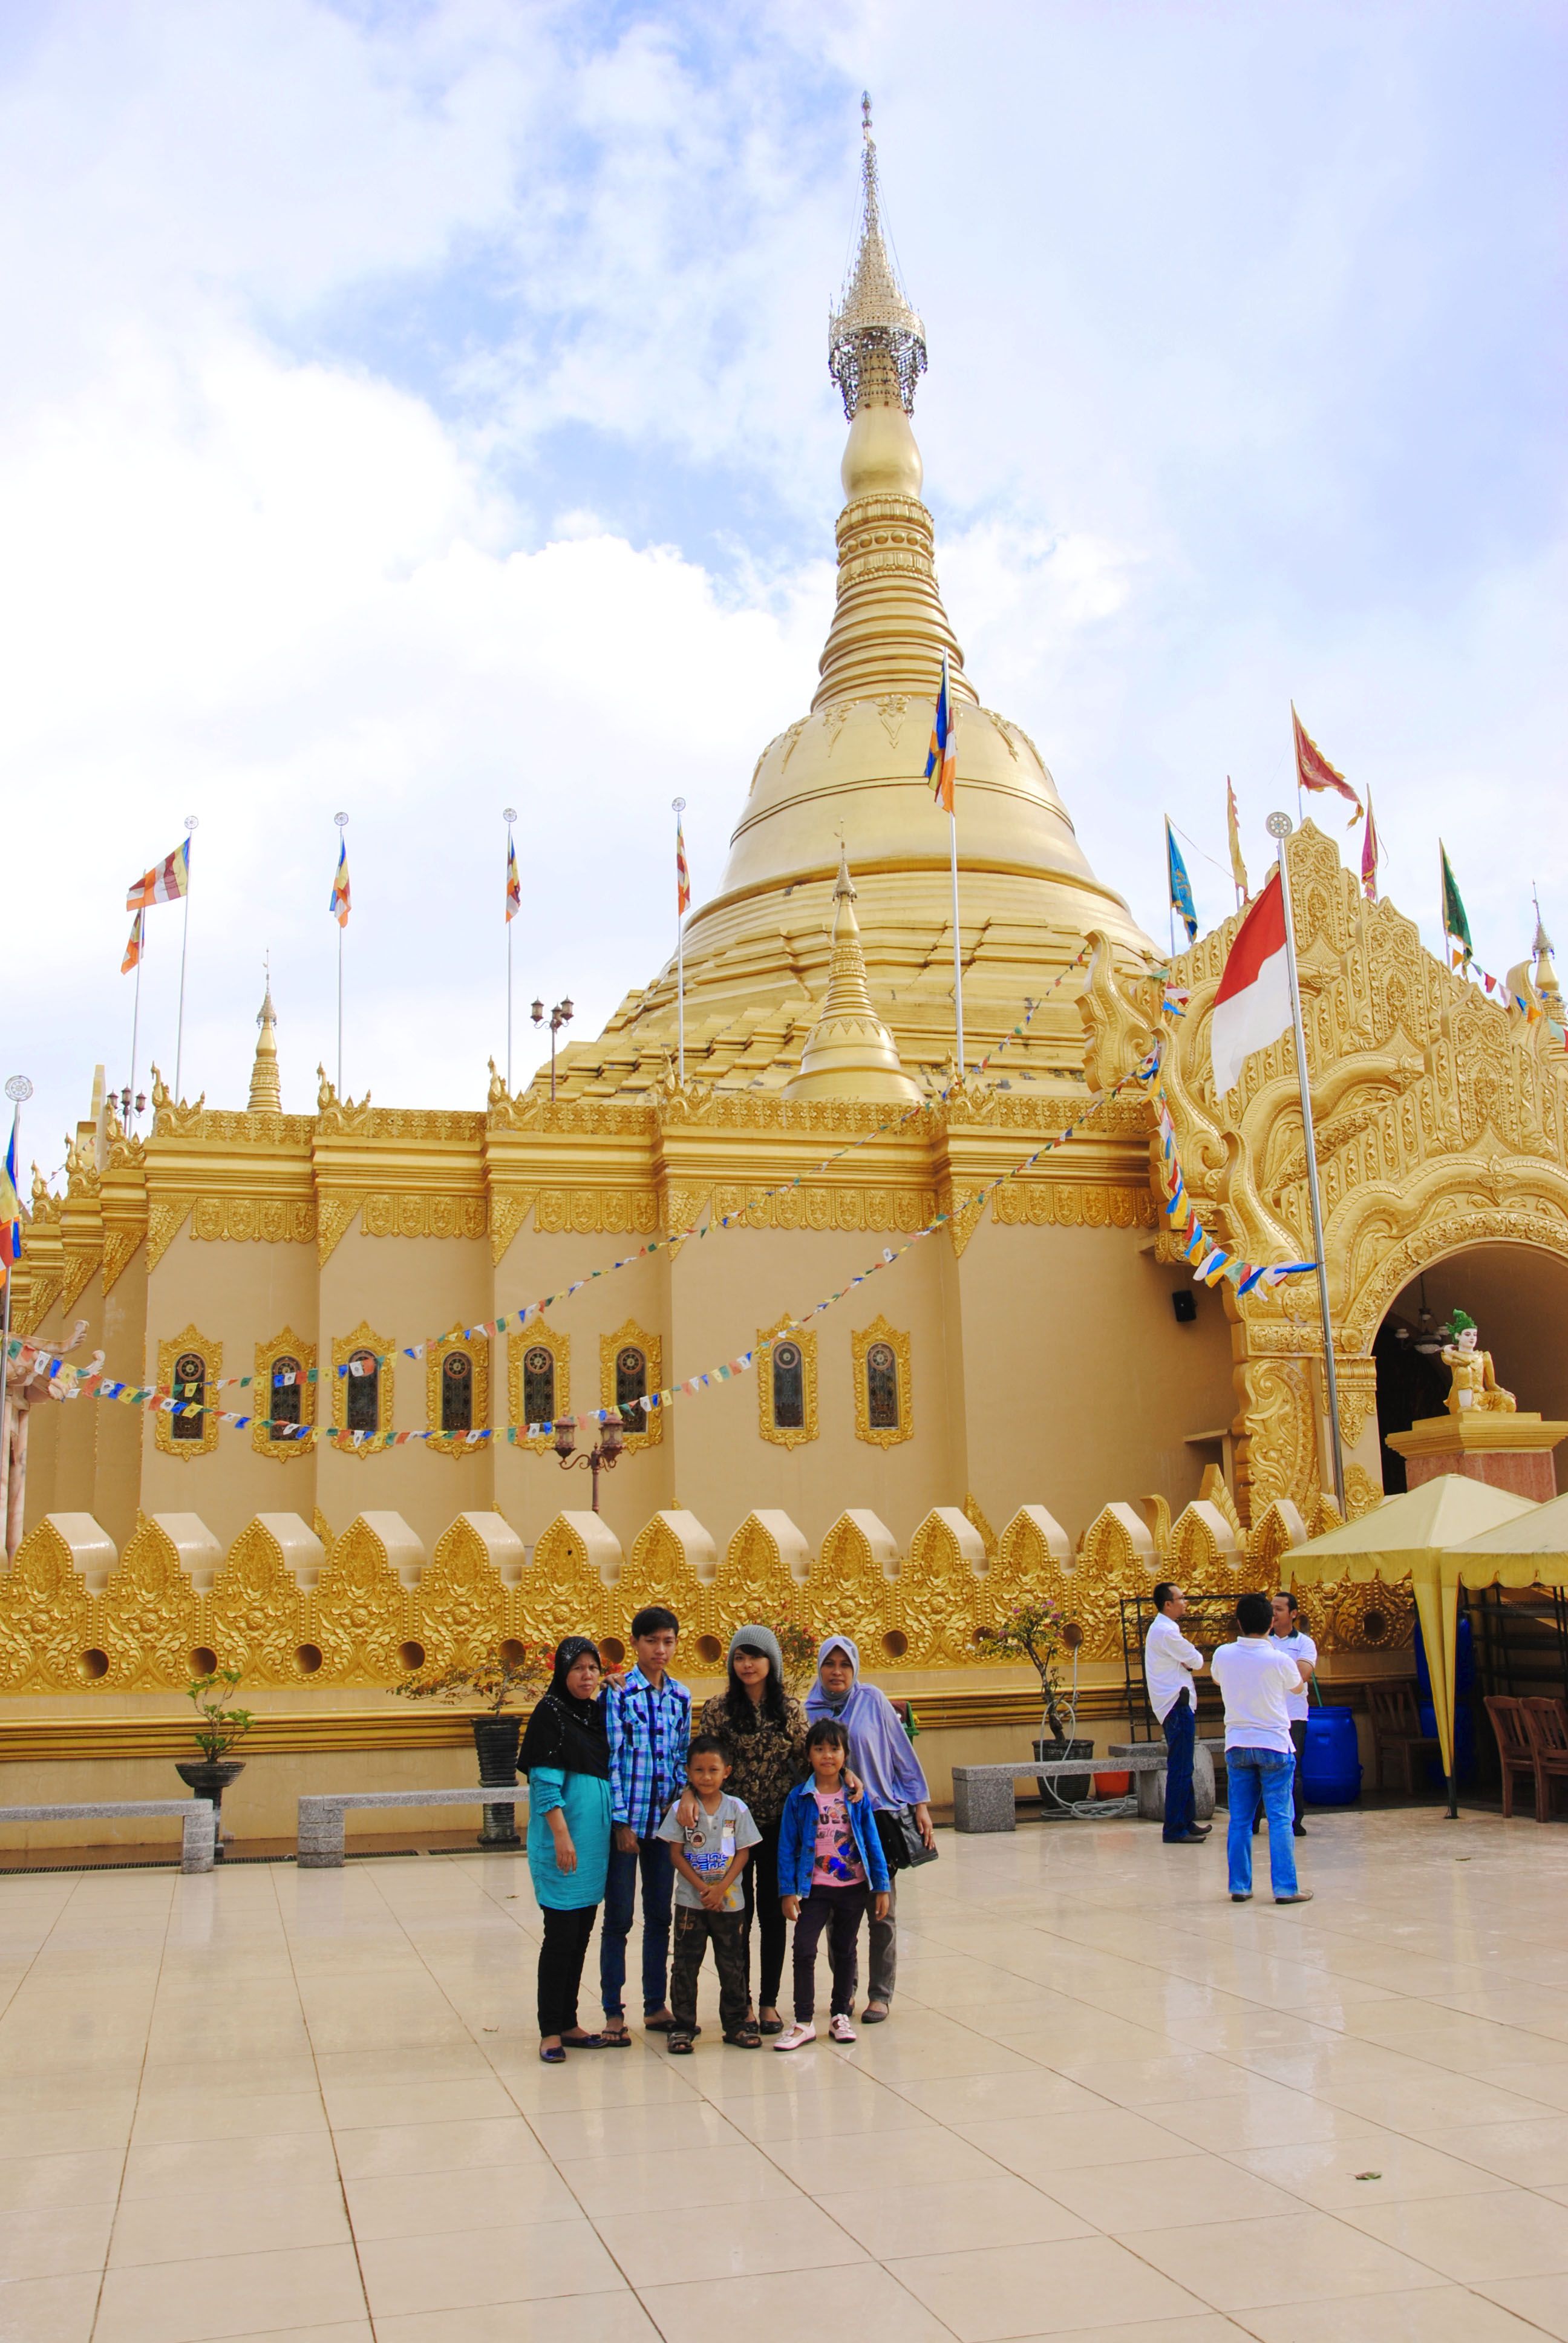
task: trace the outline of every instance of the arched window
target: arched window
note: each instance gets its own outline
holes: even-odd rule
[[[865,1363],[868,1425],[873,1431],[898,1431],[900,1427],[898,1359],[891,1344],[878,1341],[868,1347]]]
[[[524,1353],[522,1366],[522,1420],[525,1424],[554,1422],[556,1413],[556,1363],[554,1352],[545,1343],[529,1344]]]
[[[776,1342],[771,1350],[772,1417],[776,1431],[802,1430],[805,1424],[805,1376],[803,1353],[799,1343],[792,1340]]]
[[[467,1434],[473,1430],[473,1381],[471,1359],[466,1351],[453,1350],[444,1355],[441,1365],[440,1429],[444,1434]]]
[[[203,1356],[194,1352],[182,1353],[174,1363],[173,1394],[177,1405],[171,1421],[171,1433],[176,1441],[202,1443],[206,1429],[205,1403],[206,1368]]]
[[[642,1429],[646,1423],[646,1414],[638,1403],[648,1394],[648,1364],[646,1353],[638,1346],[628,1343],[618,1350],[615,1365],[615,1403],[628,1419],[628,1429]]]
[[[375,1353],[361,1348],[350,1355],[345,1384],[345,1428],[351,1433],[377,1434],[380,1429],[379,1387],[380,1369]]]
[[[270,1417],[275,1433],[280,1427],[299,1426],[303,1421],[304,1376],[300,1360],[285,1353],[273,1360]],[[282,1437],[290,1436],[284,1428]]]

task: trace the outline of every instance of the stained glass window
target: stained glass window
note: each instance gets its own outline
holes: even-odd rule
[[[180,1355],[174,1364],[174,1396],[179,1406],[171,1420],[172,1434],[175,1440],[201,1442],[205,1435],[205,1404],[206,1364],[200,1354],[192,1353]]]
[[[350,1356],[346,1382],[345,1423],[348,1432],[378,1434],[380,1430],[379,1392],[379,1366],[373,1353],[360,1349]]]
[[[648,1393],[648,1370],[646,1353],[637,1345],[626,1345],[617,1352],[615,1397],[617,1405],[625,1415],[628,1408],[636,1412],[628,1420],[628,1429],[639,1430],[646,1428],[645,1413],[637,1404]]]
[[[298,1359],[286,1355],[278,1355],[274,1359],[272,1369],[271,1419],[273,1426],[299,1426],[303,1421],[303,1372]]]
[[[780,1430],[797,1430],[805,1428],[804,1363],[800,1346],[792,1341],[775,1343],[771,1354],[772,1410],[774,1428]]]
[[[440,1392],[441,1430],[444,1434],[466,1434],[473,1429],[473,1392],[472,1362],[467,1351],[450,1351],[442,1357]]]
[[[871,1344],[866,1353],[865,1366],[867,1387],[868,1423],[871,1430],[898,1430],[900,1424],[897,1356],[892,1345],[880,1342]]]
[[[522,1382],[523,1419],[526,1423],[540,1423],[553,1422],[556,1411],[556,1363],[553,1352],[546,1344],[533,1344],[524,1353]]]

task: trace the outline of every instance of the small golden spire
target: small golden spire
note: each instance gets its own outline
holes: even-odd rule
[[[793,1098],[851,1097],[915,1104],[921,1095],[915,1081],[904,1072],[890,1032],[877,1016],[870,996],[846,849],[841,839],[839,869],[834,890],[835,913],[829,980],[821,1009],[804,1048],[799,1071],[785,1085],[784,1095]]]
[[[282,1108],[276,1033],[276,1013],[270,992],[269,953],[264,965],[266,970],[264,1001],[256,1019],[259,1031],[251,1076],[248,1108],[252,1111],[281,1113]]]

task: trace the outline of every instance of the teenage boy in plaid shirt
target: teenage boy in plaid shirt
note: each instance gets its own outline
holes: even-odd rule
[[[679,1635],[678,1620],[668,1609],[652,1604],[638,1612],[631,1623],[636,1664],[610,1692],[607,1715],[613,1831],[601,1926],[601,1994],[605,2016],[604,2040],[613,2046],[630,2046],[624,2008],[627,1949],[639,1874],[642,1892],[642,1988],[645,2027],[667,2034],[674,2022],[666,2000],[674,1875],[668,1843],[657,1835],[665,1815],[686,1784],[691,1710],[690,1692],[667,1674]]]

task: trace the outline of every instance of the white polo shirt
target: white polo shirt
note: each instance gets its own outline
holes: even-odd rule
[[[1281,1648],[1292,1658],[1302,1671],[1303,1679],[1301,1691],[1287,1694],[1287,1709],[1292,1721],[1305,1721],[1310,1714],[1309,1694],[1305,1680],[1305,1669],[1316,1667],[1318,1654],[1314,1640],[1303,1631],[1299,1629],[1287,1637],[1273,1637]]]
[[[1256,1638],[1244,1638],[1218,1647],[1212,1658],[1212,1674],[1224,1699],[1225,1748],[1256,1748],[1285,1755],[1292,1754],[1287,1694],[1301,1688],[1302,1678],[1283,1642],[1270,1634]]]
[[[1144,1666],[1148,1699],[1156,1717],[1161,1723],[1183,1696],[1195,1707],[1195,1693],[1191,1671],[1203,1665],[1202,1654],[1182,1636],[1176,1622],[1161,1611],[1153,1619],[1145,1638]]]

